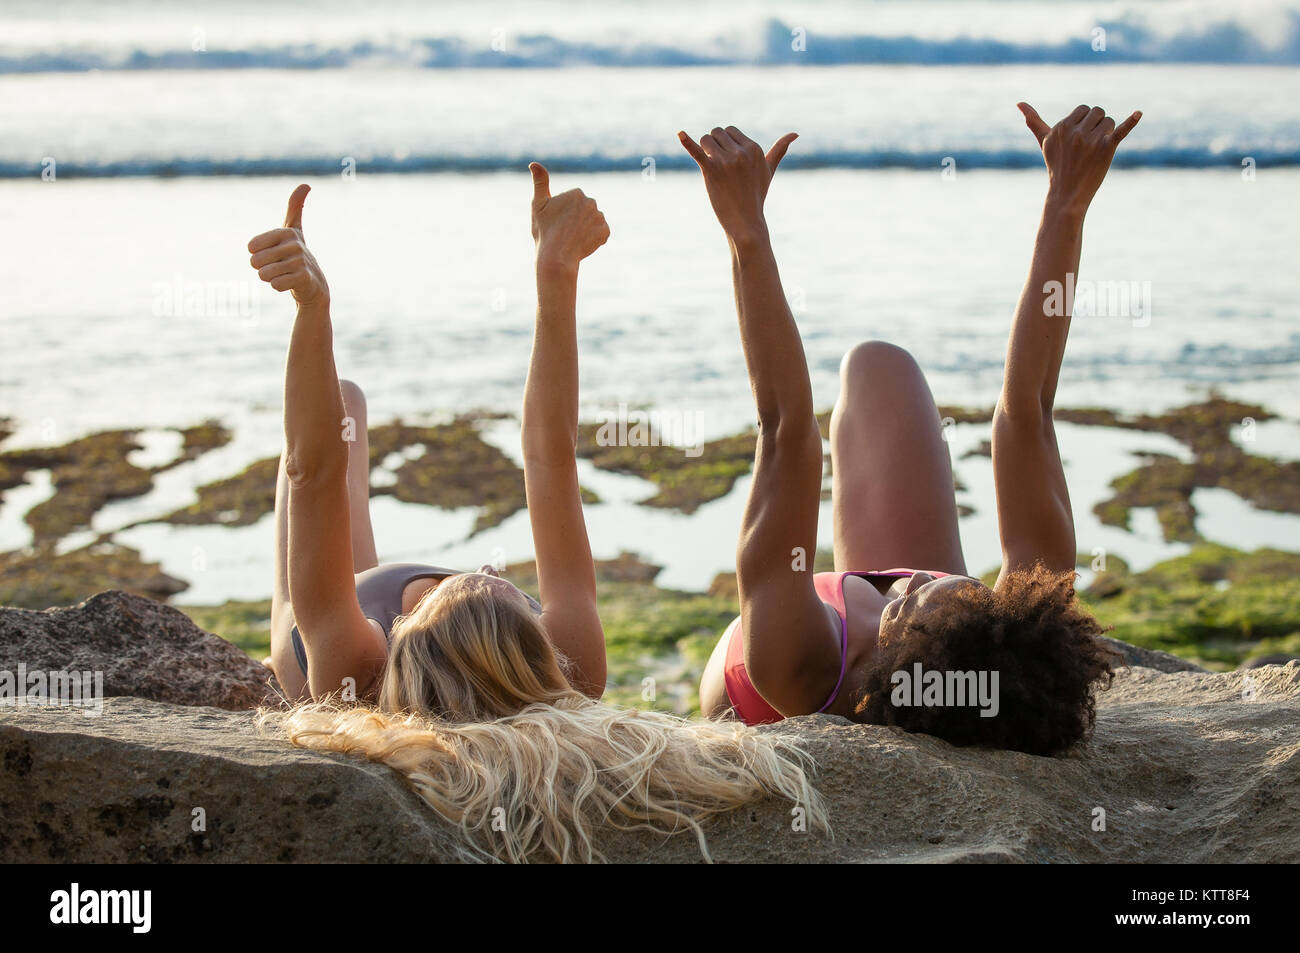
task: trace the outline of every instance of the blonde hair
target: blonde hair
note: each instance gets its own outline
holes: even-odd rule
[[[276,726],[299,747],[361,755],[397,770],[435,812],[460,828],[464,843],[457,849],[463,859],[525,861],[540,853],[562,862],[603,860],[593,841],[594,828],[601,823],[625,830],[646,829],[666,834],[693,831],[705,860],[710,858],[701,821],[775,794],[803,807],[811,828],[829,831],[823,801],[810,783],[811,757],[789,739],[735,722],[693,721],[661,712],[617,708],[594,701],[571,687],[545,629],[519,593],[510,594],[501,581],[465,575],[444,593],[429,596],[394,625],[391,650],[375,707],[345,706],[333,698],[297,706],[284,713],[260,711],[259,726]]]

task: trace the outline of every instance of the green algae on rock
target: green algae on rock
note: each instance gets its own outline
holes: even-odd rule
[[[600,469],[638,477],[656,484],[658,493],[643,501],[641,505],[672,509],[688,514],[694,513],[701,505],[728,495],[737,480],[752,469],[757,433],[752,430],[706,442],[688,453],[686,448],[670,445],[606,445],[600,435],[605,424],[586,423],[579,426],[577,454]]]
[[[1080,595],[1081,601],[1104,624],[1113,626],[1111,636],[1135,645],[1171,652],[1212,669],[1232,668],[1259,656],[1278,653],[1300,656],[1300,554],[1271,549],[1246,552],[1217,544],[1199,543],[1188,554],[1163,561],[1142,572],[1133,573],[1122,559],[1108,553],[1106,567]]]
[[[446,508],[481,507],[473,528],[474,534],[496,525],[526,506],[523,473],[515,462],[499,449],[484,441],[477,427],[482,415],[466,415],[447,423],[429,426],[412,426],[399,421],[370,428],[370,466],[376,467],[392,454],[420,446],[422,452],[400,464],[394,472],[395,481],[392,486],[372,488],[372,495],[391,495],[400,500]]]
[[[1232,401],[1213,393],[1207,400],[1159,414],[1108,418],[1103,425],[1166,434],[1187,445],[1194,455],[1189,463],[1161,453],[1138,454],[1144,464],[1112,481],[1113,496],[1094,505],[1094,512],[1102,523],[1127,529],[1132,508],[1153,507],[1166,541],[1194,542],[1202,539],[1195,527],[1196,512],[1190,498],[1197,488],[1225,488],[1259,509],[1300,514],[1300,462],[1277,460],[1248,453],[1232,440],[1232,432],[1248,421],[1261,422],[1275,417],[1262,406]]]
[[[0,482],[9,487],[24,482],[27,472],[48,469],[56,492],[52,497],[33,507],[23,518],[33,532],[35,546],[40,546],[57,541],[72,532],[87,528],[96,512],[110,501],[144,495],[153,485],[152,471],[128,463],[127,454],[140,449],[137,430],[114,430],[89,435],[59,446],[6,451],[0,454]]]
[[[251,525],[273,511],[279,457],[269,457],[255,462],[238,474],[197,488],[198,501],[151,522],[162,522],[184,525],[207,525],[216,524],[233,527]]]
[[[24,483],[30,471],[49,469],[55,492],[51,498],[33,507],[24,517],[33,532],[35,546],[54,543],[71,533],[89,527],[95,514],[108,502],[145,495],[152,488],[154,475],[194,459],[210,450],[228,443],[231,438],[229,431],[212,420],[196,426],[181,429],[182,449],[176,459],[157,467],[141,467],[128,462],[127,455],[142,448],[139,439],[140,429],[113,430],[92,434],[58,446],[6,451],[0,454],[0,491]]]
[[[216,633],[242,650],[257,661],[264,661],[270,653],[271,599],[258,600],[232,600],[216,606],[178,606],[197,626],[206,631]]]
[[[144,561],[137,550],[115,543],[102,541],[65,553],[58,553],[52,546],[0,554],[0,605],[33,609],[72,605],[107,589],[118,589],[162,601],[188,588],[187,582],[164,573],[158,563]]]
[[[474,527],[475,533],[495,525],[525,507],[523,472],[507,455],[484,440],[477,428],[484,415],[472,414],[438,425],[409,425],[399,421],[373,427],[368,431],[371,469],[380,466],[389,456],[418,449],[395,468],[393,485],[371,487],[371,497],[390,495],[402,501],[446,508],[480,507]],[[268,457],[256,462],[237,475],[198,488],[199,501],[158,520],[178,524],[217,524],[237,527],[254,523],[273,511],[278,457]],[[596,495],[583,489],[584,502],[596,502]]]
[[[232,438],[231,432],[217,421],[210,420],[195,426],[184,428],[179,431],[182,437],[182,449],[176,459],[169,463],[155,468],[154,473],[162,472],[193,460],[213,449],[217,449],[228,444]]]

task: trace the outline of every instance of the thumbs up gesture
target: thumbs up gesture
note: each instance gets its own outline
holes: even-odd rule
[[[302,228],[302,211],[310,186],[303,184],[297,187],[290,197],[283,227],[259,234],[249,242],[250,262],[262,280],[267,282],[277,291],[291,291],[299,306],[327,303],[329,299],[329,290],[320,267],[306,246]]]
[[[593,199],[576,189],[551,196],[549,185],[549,173],[541,164],[534,162],[529,167],[533,177],[534,193],[532,204],[532,234],[537,244],[538,262],[556,265],[575,272],[580,261],[590,255],[608,240],[611,231]]]

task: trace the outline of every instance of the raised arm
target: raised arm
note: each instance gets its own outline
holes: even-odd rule
[[[697,143],[682,131],[678,138],[702,170],[710,201],[729,241],[741,340],[757,410],[759,433],[753,478],[738,543],[737,575],[749,678],[768,702],[785,716],[817,711],[835,684],[840,665],[839,621],[816,595],[812,572],[823,471],[822,439],[814,413],[806,361],[799,333],[786,301],[762,208],[773,174],[795,135],[782,137],[768,153],[734,127],[716,128]]]
[[[603,695],[606,677],[605,638],[597,610],[595,573],[582,508],[576,461],[578,414],[578,365],[576,331],[576,300],[579,263],[609,239],[609,229],[595,202],[577,189],[551,196],[547,169],[533,162],[532,230],[536,243],[536,275],[538,298],[535,333],[522,410],[522,438],[527,504],[532,529],[544,624],[557,649],[572,663],[568,675],[573,686],[594,699]]]
[[[994,417],[992,448],[1000,532],[1004,561],[1002,573],[1030,567],[1037,559],[1056,572],[1074,568],[1077,553],[1071,506],[1056,439],[1052,415],[1059,374],[1071,321],[1072,295],[1077,282],[1084,219],[1092,199],[1108,171],[1117,146],[1142,116],[1137,111],[1119,126],[1098,107],[1080,106],[1055,126],[1050,128],[1030,105],[1021,102],[1020,109],[1041,147],[1049,176],[1049,185],[1028,277],[1012,323],[1003,387]]]
[[[313,698],[341,690],[350,677],[358,697],[365,693],[384,666],[386,655],[384,639],[362,615],[355,593],[347,482],[349,432],[333,357],[328,288],[321,269],[305,245],[302,228],[302,210],[309,187],[301,184],[290,198],[284,226],[256,236],[248,245],[253,268],[277,291],[291,291],[297,306],[286,365],[284,402],[285,466],[289,489],[289,593],[295,619],[304,642]]]

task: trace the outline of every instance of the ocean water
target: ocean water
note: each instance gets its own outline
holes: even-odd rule
[[[706,439],[750,424],[753,410],[738,344],[724,240],[674,132],[734,123],[761,140],[800,133],[772,189],[767,209],[785,284],[804,337],[818,406],[833,403],[839,356],[859,339],[886,338],[914,351],[941,403],[990,404],[999,388],[1008,322],[1026,272],[1046,175],[1014,102],[1025,98],[1052,120],[1082,101],[1145,116],[1122,148],[1087,221],[1081,278],[1131,287],[1141,308],[1076,317],[1057,403],[1155,410],[1200,398],[1212,387],[1299,418],[1300,4],[1289,2],[457,3],[7,3],[0,12],[0,412],[17,426],[6,447],[55,443],[109,427],[173,427],[217,417],[237,433],[233,445],[179,471],[153,495],[101,513],[100,530],[185,503],[195,487],[278,451],[283,361],[292,309],[247,267],[247,238],[279,223],[292,186],[311,182],[304,229],[331,282],[339,370],[367,389],[372,421],[441,416],[470,408],[517,411],[531,339],[532,303],[528,160],[549,164],[556,189],[580,187],[599,200],[614,235],[583,268],[579,312],[584,414],[603,418],[625,404],[692,415]],[[635,506],[648,488],[592,472],[583,475],[610,502],[588,513],[598,555],[639,548],[668,565],[665,581],[697,588],[730,563],[743,488],[691,519]],[[186,579],[195,546],[224,554],[231,568],[194,582],[193,601],[266,594],[270,528],[241,531],[141,527],[120,536]],[[500,545],[512,559],[529,556],[526,526],[467,540],[472,514],[384,513],[379,543],[384,558],[466,558]],[[1128,437],[1093,451],[1082,428],[1062,432],[1080,513],[1132,462]],[[1283,516],[1234,517],[1231,502],[1207,496],[1205,525],[1226,541],[1283,540],[1295,529]],[[23,545],[21,514],[44,494],[38,477],[0,500],[0,548]],[[990,498],[963,527],[973,569],[993,559]],[[1100,544],[1157,557],[1171,553],[1136,532]],[[1294,430],[1278,429],[1266,452],[1293,456]],[[957,467],[976,493],[977,460]]]

